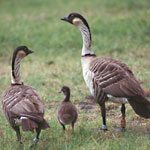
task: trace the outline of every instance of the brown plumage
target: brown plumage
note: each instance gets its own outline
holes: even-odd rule
[[[93,83],[95,87],[94,86],[95,92],[95,97],[98,103],[103,104],[103,101],[101,102],[102,99],[99,98],[98,94],[101,89],[104,93],[107,93],[114,96],[115,97],[126,97],[136,113],[142,117],[146,118],[150,118],[150,102],[146,99],[144,91],[130,69],[122,62],[121,61],[109,58],[104,58],[94,57],[90,64],[90,71],[94,73]]]
[[[45,122],[44,115],[44,107],[42,102],[38,94],[35,89],[29,86],[24,85],[21,79],[20,74],[20,59],[21,59],[26,56],[30,53],[32,52],[27,47],[23,46],[16,48],[13,55],[12,64],[12,82],[11,86],[7,89],[5,91],[2,96],[2,108],[6,118],[10,124],[12,128],[16,131],[18,141],[22,142],[21,141],[21,136],[19,128],[20,124],[22,127],[23,131],[32,131],[32,133],[35,129],[37,133],[37,135],[34,140],[34,144],[36,143],[39,138],[39,136],[41,129],[45,129],[50,127],[46,121]]]
[[[105,102],[108,101],[118,102],[122,104],[121,110],[122,116],[121,127],[125,129],[125,103],[129,102],[132,107],[137,114],[142,117],[146,118],[150,118],[150,103],[146,97],[144,91],[137,80],[132,72],[127,66],[127,65],[122,62],[121,61],[110,58],[104,58],[96,57],[96,56],[92,50],[92,44],[90,28],[87,22],[84,17],[77,13],[72,13],[67,16],[62,18],[61,19],[74,25],[78,27],[82,35],[83,41],[82,55],[81,59],[83,74],[84,79],[86,83],[90,90],[91,94],[95,97],[95,101],[100,105],[103,122],[102,128],[103,130],[107,130],[106,121],[106,115]]]
[[[77,115],[77,110],[75,106],[75,105],[70,102],[70,91],[69,87],[65,86],[63,86],[60,92],[61,94],[62,92],[65,96],[64,100],[62,102],[58,108],[57,111],[57,117],[60,124],[62,125],[64,131],[65,129],[65,125],[71,124],[72,126],[72,132],[74,129],[74,124],[77,120],[78,114]]]

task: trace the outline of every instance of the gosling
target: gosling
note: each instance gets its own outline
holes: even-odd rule
[[[70,102],[70,91],[69,87],[65,86],[63,86],[59,93],[63,93],[65,96],[64,100],[62,102],[58,108],[57,111],[57,118],[60,124],[63,128],[64,132],[65,130],[65,125],[67,125],[71,124],[72,128],[72,134],[74,131],[74,125],[77,120],[78,116],[77,110],[75,106],[75,105]]]

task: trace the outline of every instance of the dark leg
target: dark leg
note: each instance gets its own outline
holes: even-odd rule
[[[36,138],[39,139],[39,134],[40,136],[41,129],[37,128],[36,129],[36,134],[37,132]]]
[[[65,130],[65,126],[62,124],[61,124],[63,128],[64,132]]]
[[[106,115],[105,102],[101,107],[100,105],[101,110],[102,120],[103,124],[101,129],[104,131],[107,131],[106,120]]]
[[[17,141],[21,143],[19,144],[22,144],[21,140],[21,136],[19,127],[17,126],[16,126],[12,128],[16,131]]]
[[[39,137],[41,130],[40,128],[36,128],[36,132],[37,134],[33,141],[33,142],[30,147],[32,148],[35,144],[36,145],[39,140]]]
[[[121,127],[124,131],[125,130],[126,122],[125,117],[126,107],[125,109],[125,104],[122,104],[121,111],[122,114]]]
[[[65,127],[64,124],[62,124],[59,120],[59,122],[62,126],[64,131],[65,131]]]
[[[72,134],[74,131],[74,122],[72,122]]]

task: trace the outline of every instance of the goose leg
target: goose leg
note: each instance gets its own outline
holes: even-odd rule
[[[64,131],[65,131],[65,127],[63,123],[62,125],[61,121],[60,123],[62,126]]]
[[[125,104],[122,104],[121,109],[122,118],[120,123],[121,127],[116,127],[115,130],[117,132],[125,131],[126,122],[125,117],[125,110],[126,112]]]
[[[125,104],[122,104],[121,111],[122,114],[121,127],[124,132],[126,126],[125,113],[126,111]]]
[[[102,121],[103,122],[101,130],[106,131],[107,131],[106,118],[106,114],[105,103],[101,106],[100,107],[101,109]]]
[[[17,138],[17,141],[21,142],[19,143],[22,144],[21,140],[21,136],[19,127],[17,126],[13,127],[14,131],[15,130]]]
[[[72,134],[74,131],[74,122],[72,122]]]
[[[37,134],[33,141],[33,142],[30,147],[32,148],[35,144],[36,145],[39,140],[39,137],[41,130],[40,128],[36,128],[36,132]]]

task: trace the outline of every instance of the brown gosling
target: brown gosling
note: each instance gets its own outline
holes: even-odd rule
[[[25,131],[32,131],[36,130],[36,136],[33,141],[31,145],[31,147],[37,143],[38,142],[41,129],[45,129],[50,127],[46,121],[45,122],[44,115],[44,107],[42,102],[36,90],[30,86],[24,85],[24,84],[21,78],[20,71],[20,61],[26,56],[34,52],[30,50],[25,46],[18,46],[14,51],[12,59],[12,68],[11,75],[12,81],[10,87],[6,89],[2,96],[2,108],[6,118],[10,124],[13,129],[15,130],[17,138],[17,139],[21,144],[21,135],[20,131],[19,126],[22,126],[22,130]]]
[[[74,125],[77,120],[78,116],[77,110],[75,106],[75,105],[70,102],[70,91],[69,87],[65,86],[63,86],[59,93],[63,93],[65,96],[64,100],[61,103],[57,110],[57,117],[60,124],[61,125],[62,125],[64,132],[65,130],[65,125],[67,125],[71,124],[72,128],[72,134],[74,130]]]

